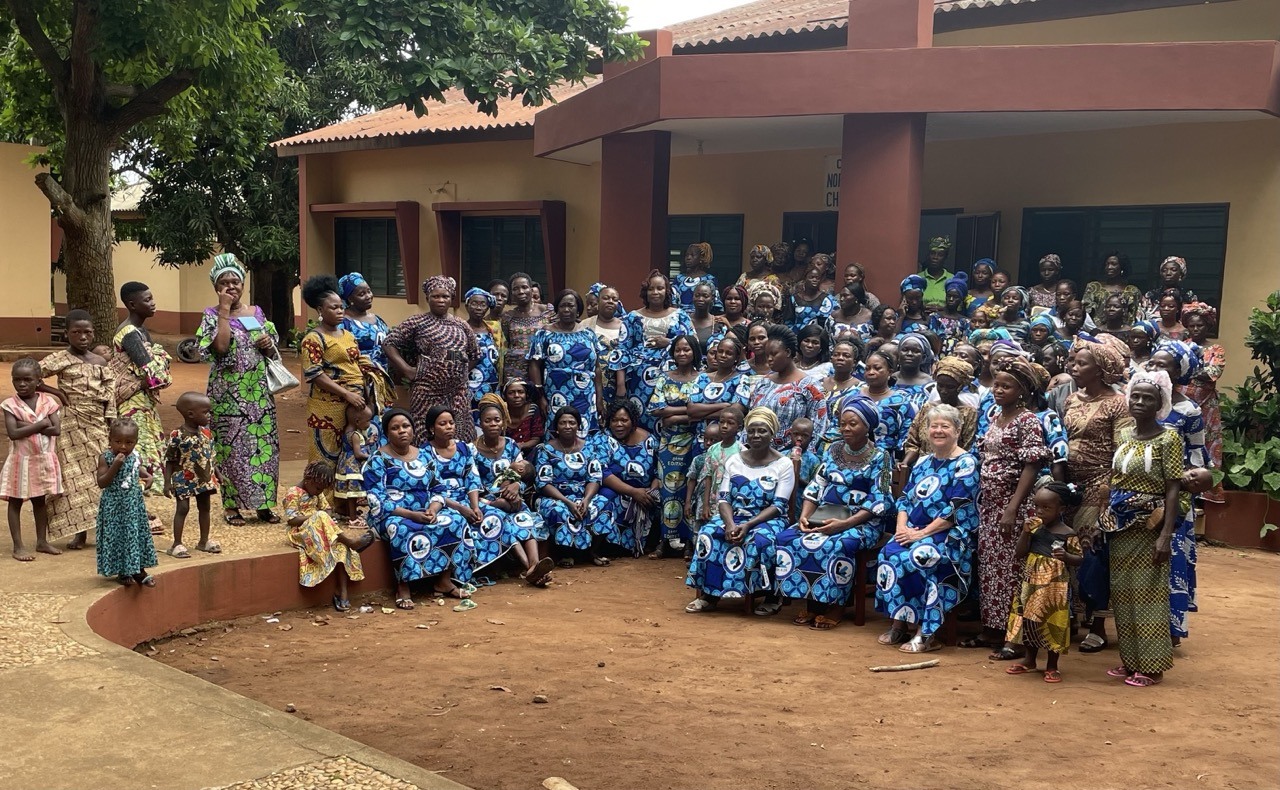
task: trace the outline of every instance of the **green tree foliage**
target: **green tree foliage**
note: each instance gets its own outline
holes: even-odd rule
[[[35,177],[65,233],[64,257],[70,305],[90,309],[102,338],[115,328],[109,200],[113,162],[127,161],[152,178],[154,195],[143,206],[153,220],[137,232],[144,242],[163,248],[162,259],[170,263],[201,260],[216,243],[240,254],[259,272],[297,266],[296,173],[292,162],[275,161],[265,146],[269,140],[328,123],[364,105],[402,103],[422,113],[448,89],[457,87],[481,111],[493,113],[500,97],[518,97],[531,106],[546,102],[555,83],[585,79],[592,60],[634,58],[642,42],[620,32],[626,17],[606,0],[542,0],[538,2],[422,0],[132,0],[127,3],[96,0],[0,0],[0,35],[7,37],[0,55],[0,131],[6,138],[47,144],[51,173]]]

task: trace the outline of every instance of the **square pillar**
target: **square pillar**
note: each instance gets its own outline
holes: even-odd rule
[[[837,237],[838,265],[857,260],[866,268],[866,287],[888,303],[895,303],[901,280],[919,269],[917,258],[921,204],[925,119],[925,114],[882,114],[878,115],[845,115],[844,120]]]
[[[599,280],[621,288],[625,300],[633,284],[639,284],[652,268],[667,268],[667,234],[670,163],[670,132],[651,131],[606,136],[602,140],[600,199],[600,243]]]

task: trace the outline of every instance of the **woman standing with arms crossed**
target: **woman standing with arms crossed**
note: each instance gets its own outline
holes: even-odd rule
[[[259,307],[242,303],[245,269],[232,253],[225,253],[216,256],[209,276],[218,297],[218,305],[205,310],[196,334],[202,360],[210,364],[207,394],[213,406],[210,425],[214,438],[215,455],[226,523],[233,526],[244,526],[243,509],[255,510],[261,521],[274,524],[281,520],[272,511],[276,504],[279,469],[279,440],[275,401],[266,381],[266,359],[279,357],[277,348],[278,334]]]

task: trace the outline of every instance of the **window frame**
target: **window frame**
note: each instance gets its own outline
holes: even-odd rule
[[[730,220],[737,223],[737,234],[738,256],[734,256],[717,248],[716,243],[712,243],[713,259],[709,272],[717,277],[717,282],[721,289],[735,283],[744,270],[746,249],[744,245],[745,233],[745,215],[740,213],[725,213],[721,214],[668,214],[667,221],[666,246],[668,251],[667,272],[669,277],[675,277],[680,273],[683,255],[689,244],[677,245],[673,243],[673,221],[699,220],[698,242],[708,241],[705,226],[706,221],[721,221]],[[732,278],[727,280],[719,274],[732,270]]]
[[[398,267],[403,291],[398,293],[373,289],[374,296],[379,297],[402,299],[407,297],[410,286],[404,279],[404,269],[400,246],[399,234],[394,217],[368,216],[335,216],[333,220],[334,254],[334,274],[339,277],[354,271],[364,275],[372,287],[373,279],[369,277],[370,266],[364,257],[348,270],[344,270],[339,264],[339,255],[343,252],[340,237],[341,229],[348,223],[364,223],[375,222],[388,224],[385,230],[387,238],[388,259],[386,277],[388,285],[394,282],[392,267]],[[359,226],[353,231],[358,234],[363,252],[364,228]],[[390,260],[391,244],[395,248],[395,260],[393,264]]]
[[[566,205],[564,201],[550,200],[532,200],[528,201],[488,201],[435,203],[431,206],[436,216],[441,272],[460,282],[461,286],[453,302],[455,306],[460,305],[460,295],[473,284],[461,283],[462,223],[463,216],[537,216],[540,220],[547,282],[542,283],[544,299],[566,287]]]

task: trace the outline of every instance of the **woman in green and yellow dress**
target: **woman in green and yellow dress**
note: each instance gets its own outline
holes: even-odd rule
[[[309,461],[323,460],[336,465],[346,423],[348,407],[361,410],[366,404],[366,384],[358,342],[353,334],[342,327],[345,311],[343,301],[338,292],[338,281],[329,274],[311,277],[302,287],[302,296],[305,303],[317,311],[319,323],[304,335],[300,344],[304,379],[310,384],[307,424],[313,433],[313,443],[309,455]]]

